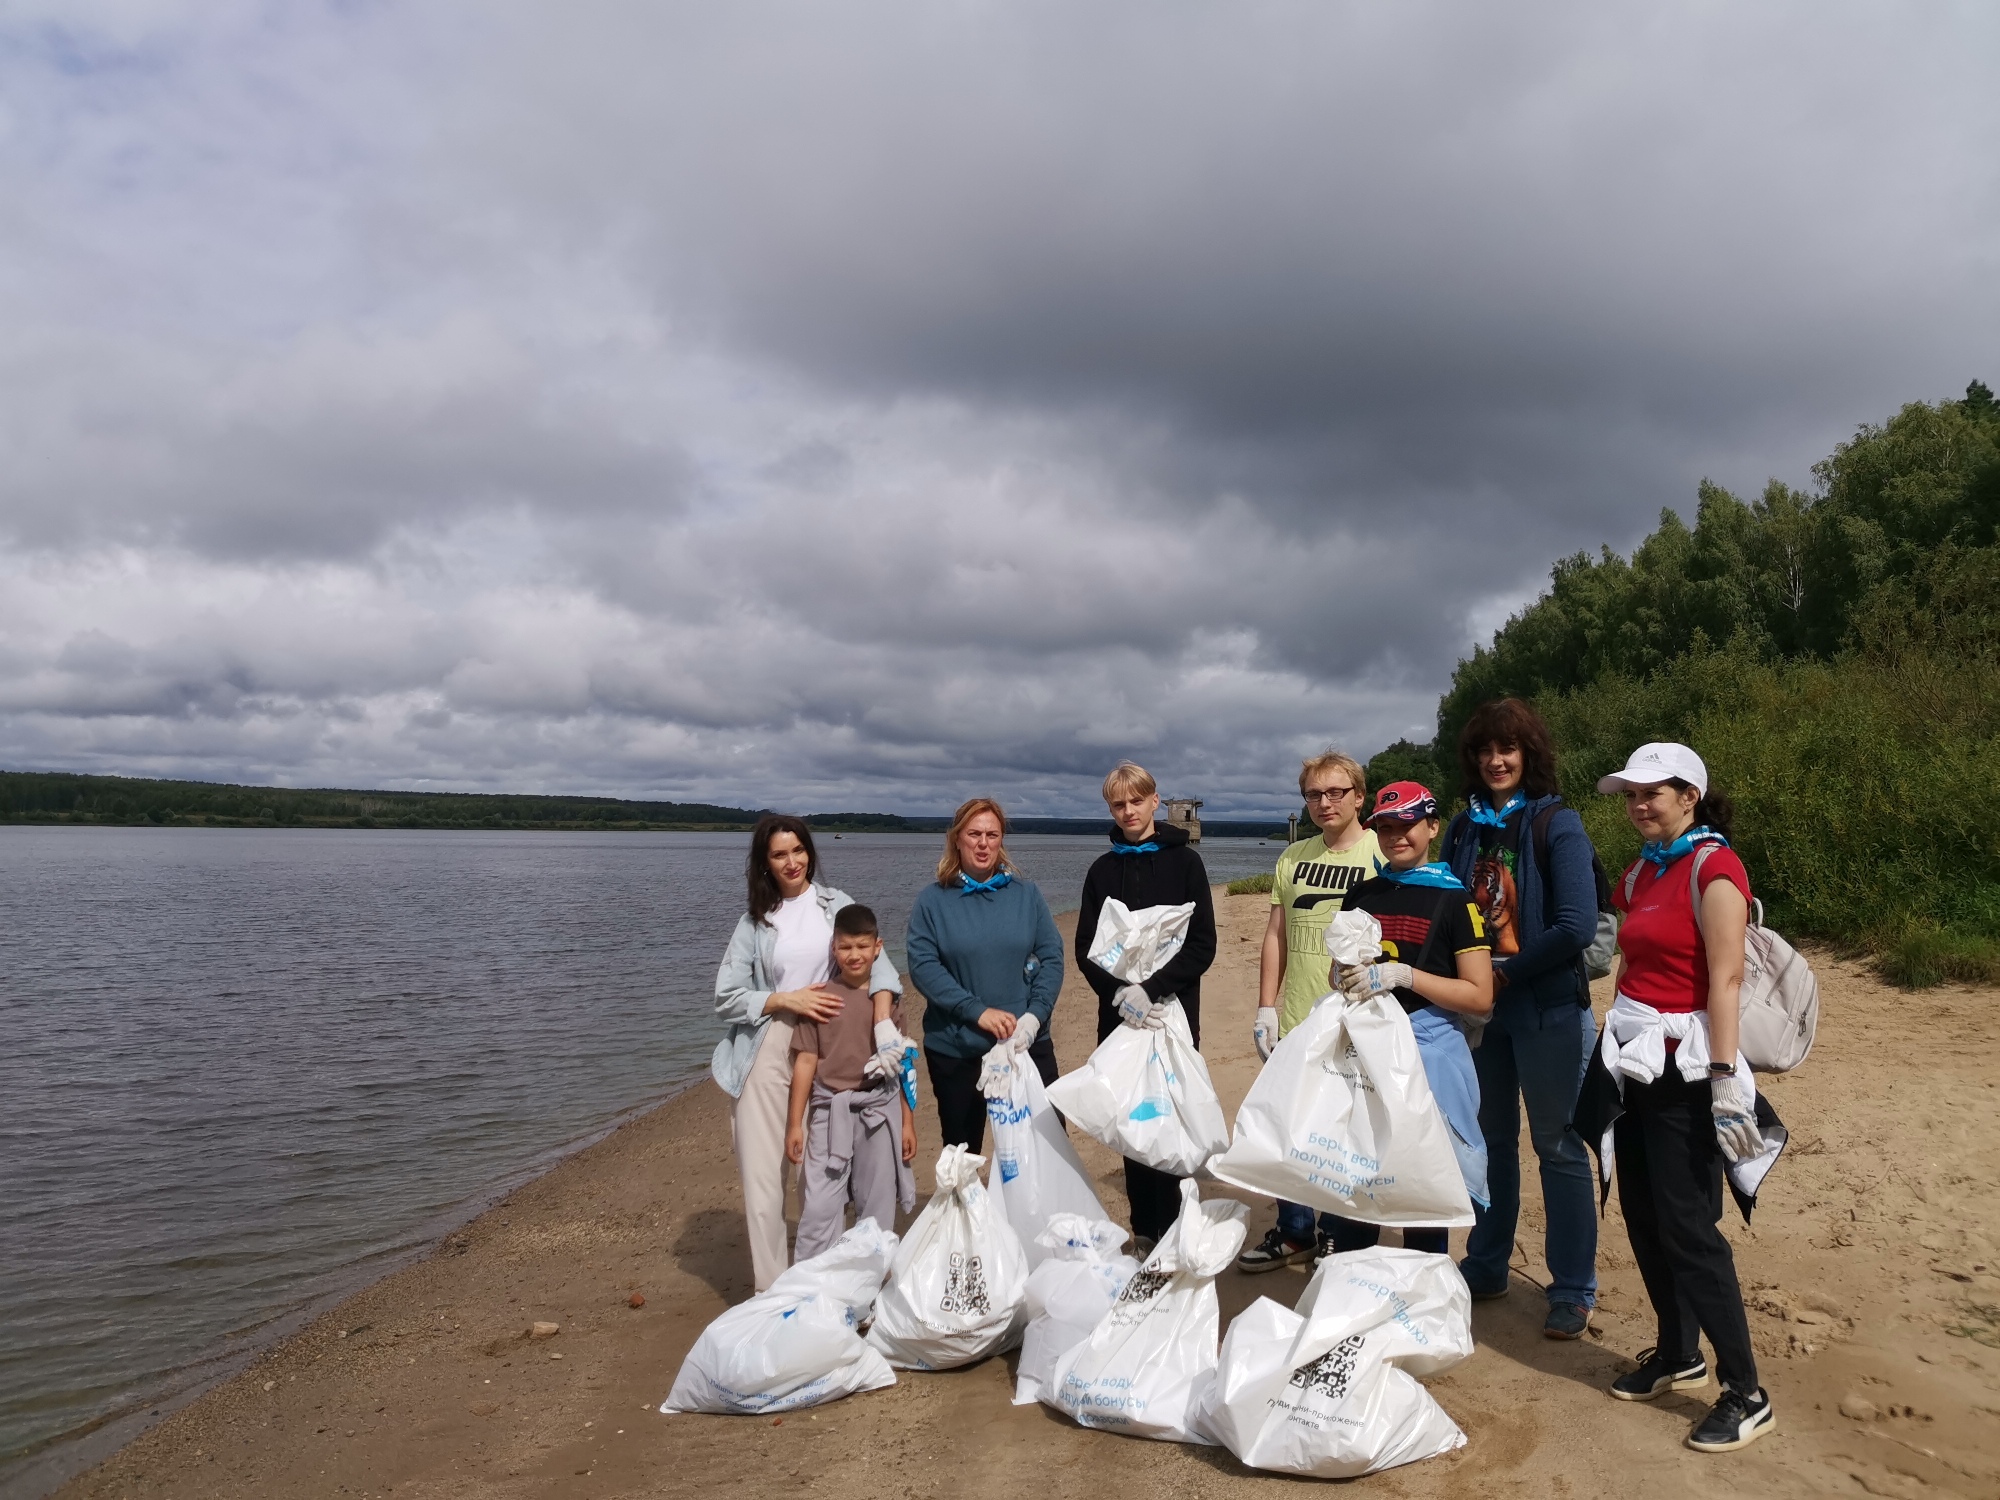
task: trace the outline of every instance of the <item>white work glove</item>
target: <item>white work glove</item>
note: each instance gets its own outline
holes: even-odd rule
[[[1274,1050],[1279,1038],[1279,1020],[1277,1008],[1272,1007],[1258,1007],[1253,1024],[1253,1040],[1261,1060],[1268,1060]]]
[[[1711,1110],[1718,1142],[1725,1157],[1732,1164],[1752,1159],[1762,1154],[1765,1144],[1755,1118],[1755,1091],[1753,1083],[1739,1073],[1726,1078],[1711,1078]]]
[[[1342,967],[1340,985],[1345,995],[1352,1001],[1364,1000],[1375,994],[1411,986],[1414,972],[1409,965],[1398,962],[1379,962],[1365,966]]]
[[[914,1044],[900,1032],[893,1020],[885,1019],[874,1023],[873,1032],[875,1051],[870,1061],[876,1071],[863,1070],[873,1077],[895,1076],[900,1073],[904,1053]]]
[[[978,1082],[980,1093],[989,1098],[1006,1096],[1011,1090],[1014,1070],[1013,1053],[1010,1040],[1003,1039],[990,1048],[983,1057]]]
[[[1123,1024],[1137,1028],[1148,1024],[1154,1009],[1153,1003],[1141,986],[1128,984],[1120,988],[1113,997],[1114,1005]]]
[[[1038,1018],[1031,1013],[1025,1013],[1019,1017],[1013,1035],[1006,1042],[1011,1056],[1025,1055],[1038,1036],[1040,1025]]]

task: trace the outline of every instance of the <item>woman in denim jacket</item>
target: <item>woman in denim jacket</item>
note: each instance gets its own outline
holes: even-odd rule
[[[1496,992],[1493,1013],[1473,1052],[1480,1093],[1479,1123],[1488,1149],[1490,1207],[1478,1209],[1461,1268],[1475,1300],[1505,1295],[1521,1200],[1518,1141],[1522,1102],[1539,1164],[1545,1211],[1545,1258],[1550,1274],[1545,1336],[1575,1340],[1587,1329],[1596,1291],[1597,1204],[1592,1168],[1585,1144],[1568,1128],[1596,1033],[1581,956],[1596,934],[1597,892],[1593,848],[1579,816],[1556,796],[1555,757],[1547,725],[1527,703],[1510,697],[1477,708],[1460,735],[1459,760],[1468,809],[1454,817],[1444,836],[1443,859],[1473,892],[1493,939]],[[1533,823],[1550,807],[1544,844],[1551,870],[1540,870]]]
[[[712,1057],[712,1074],[720,1087],[734,1098],[732,1137],[742,1180],[756,1291],[764,1291],[789,1264],[785,1208],[786,1162],[784,1144],[791,1071],[790,1048],[794,1019],[832,1020],[842,1002],[818,988],[829,976],[833,913],[853,903],[846,893],[818,882],[816,853],[808,825],[791,815],[771,814],[761,819],[753,833],[747,868],[748,908],[735,927],[716,979],[716,1013],[728,1028]],[[902,992],[893,964],[878,956],[871,978],[878,1044],[901,1060],[902,1038],[885,1038],[891,997]]]

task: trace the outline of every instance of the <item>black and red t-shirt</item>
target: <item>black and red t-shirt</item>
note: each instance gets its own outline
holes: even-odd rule
[[[1473,895],[1466,888],[1395,882],[1378,875],[1354,886],[1344,898],[1343,909],[1365,911],[1377,917],[1382,929],[1383,957],[1441,977],[1458,978],[1456,956],[1467,951],[1491,949],[1491,940]],[[1406,1012],[1414,1013],[1429,1003],[1412,990],[1399,987],[1394,993]]]

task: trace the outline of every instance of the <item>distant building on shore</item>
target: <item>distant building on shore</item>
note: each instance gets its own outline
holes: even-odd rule
[[[1200,799],[1168,799],[1167,804],[1167,821],[1172,825],[1185,831],[1193,843],[1201,840],[1201,826],[1198,813],[1203,803]]]

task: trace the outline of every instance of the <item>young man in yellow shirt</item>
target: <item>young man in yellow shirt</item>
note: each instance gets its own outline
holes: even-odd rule
[[[1279,1038],[1298,1024],[1331,989],[1323,932],[1349,890],[1385,867],[1374,833],[1359,820],[1367,797],[1365,769],[1349,756],[1330,750],[1303,763],[1298,784],[1318,833],[1288,846],[1278,860],[1272,889],[1270,918],[1261,950],[1259,1007],[1253,1032],[1259,1056],[1268,1059]],[[1321,1215],[1318,1227],[1310,1208],[1278,1200],[1278,1225],[1238,1258],[1239,1269],[1255,1274],[1314,1258],[1328,1242],[1333,1215]]]

